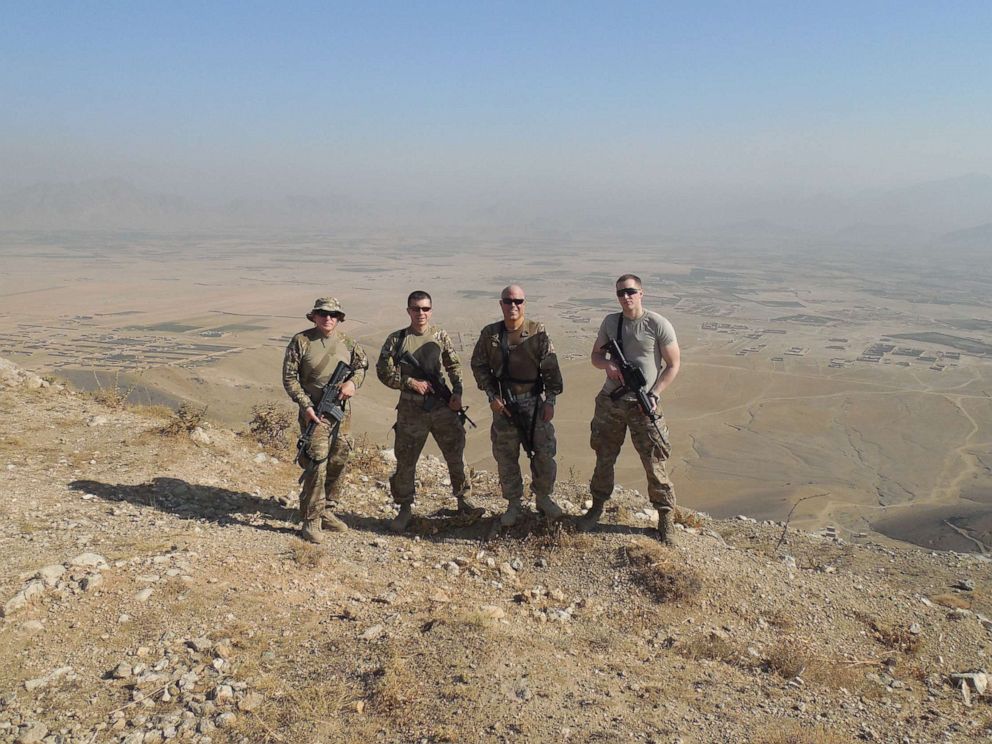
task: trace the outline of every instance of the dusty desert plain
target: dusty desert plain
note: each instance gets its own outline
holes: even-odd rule
[[[279,382],[282,354],[289,336],[309,325],[304,316],[317,296],[335,295],[349,314],[343,327],[375,358],[387,333],[406,324],[405,297],[413,289],[427,289],[434,297],[434,320],[449,331],[466,365],[481,326],[498,318],[499,289],[512,281],[527,290],[527,316],[545,322],[558,351],[567,387],[556,412],[560,476],[584,482],[593,470],[588,424],[603,375],[587,361],[601,319],[616,308],[612,282],[621,272],[637,272],[645,283],[645,306],[671,319],[684,354],[681,374],[662,402],[675,445],[671,467],[681,505],[722,517],[744,514],[760,519],[786,519],[806,529],[834,527],[844,539],[902,540],[938,548],[986,552],[992,542],[992,268],[943,254],[838,250],[818,244],[775,250],[636,238],[521,237],[354,235],[23,233],[0,233],[0,355],[36,372],[68,379],[78,388],[133,385],[135,401],[208,405],[208,417],[235,429],[246,427],[253,405],[272,402],[293,409]],[[375,443],[389,443],[396,395],[370,374],[354,405],[355,433]],[[470,431],[466,460],[476,469],[492,470],[485,397],[471,384],[465,398],[479,427]],[[643,474],[633,449],[626,447],[618,467],[618,482],[629,488],[644,488]]]

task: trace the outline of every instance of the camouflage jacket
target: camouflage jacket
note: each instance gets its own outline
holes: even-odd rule
[[[508,385],[514,394],[529,393],[535,386],[535,381],[540,378],[547,401],[553,404],[556,398],[563,390],[563,380],[555,350],[543,324],[536,321],[524,320],[520,343],[508,351],[509,370],[503,370],[502,336],[505,324],[501,321],[487,325],[482,331],[472,354],[471,365],[472,371],[479,388],[491,399],[499,394],[499,384]]]
[[[422,335],[417,335],[406,329],[401,329],[390,334],[385,341],[376,364],[376,372],[380,381],[388,387],[406,392],[413,392],[409,384],[411,379],[419,379],[413,372],[412,365],[399,361],[404,349],[410,351],[425,372],[442,375],[442,367],[448,378],[453,393],[460,396],[463,391],[463,378],[460,360],[446,331],[435,325],[429,325]]]
[[[286,348],[283,365],[283,387],[302,410],[319,404],[323,389],[331,377],[338,361],[343,361],[356,370],[352,380],[356,387],[361,387],[368,367],[368,360],[361,346],[348,336],[335,330],[326,340],[315,327],[295,334]]]

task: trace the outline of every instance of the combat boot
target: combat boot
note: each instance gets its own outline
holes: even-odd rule
[[[577,526],[579,530],[585,532],[592,531],[596,526],[603,513],[605,501],[594,499],[592,505],[577,521]]]
[[[459,516],[475,518],[481,517],[485,512],[484,508],[476,506],[467,497],[457,497],[457,512]]]
[[[337,532],[345,532],[349,530],[348,525],[329,510],[325,510],[321,518],[321,525],[322,529]]]
[[[675,544],[675,530],[673,509],[659,509],[658,522],[658,527],[659,539],[664,545],[671,546]]]
[[[312,519],[304,522],[299,534],[300,539],[315,544],[322,544],[320,519]]]
[[[564,513],[557,503],[552,499],[550,495],[541,495],[536,497],[536,505],[539,511],[550,521],[555,521],[561,518]]]
[[[391,521],[389,525],[390,530],[395,533],[402,533],[408,528],[413,518],[412,505],[408,503],[404,503],[397,514]]]
[[[500,518],[500,525],[504,527],[511,527],[517,523],[523,516],[524,512],[520,498],[508,500],[506,510]]]

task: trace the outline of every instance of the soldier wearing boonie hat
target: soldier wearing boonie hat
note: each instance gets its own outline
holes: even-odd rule
[[[299,407],[299,422],[302,433],[311,421],[319,424],[312,436],[310,446],[300,459],[306,471],[300,496],[301,538],[314,543],[321,543],[321,528],[342,532],[348,527],[326,507],[326,502],[335,500],[338,485],[353,446],[349,433],[351,416],[347,402],[363,383],[368,365],[367,357],[359,344],[337,328],[345,319],[345,313],[339,301],[331,296],[317,299],[305,317],[315,325],[294,335],[286,349],[283,365],[283,385],[289,395]],[[332,448],[330,438],[330,427],[320,422],[315,413],[324,389],[340,360],[355,369],[355,375],[340,386],[339,396],[346,404],[346,415]]]
[[[305,317],[310,321],[314,321],[315,314],[319,312],[328,313],[335,315],[343,322],[346,316],[338,300],[332,297],[326,297],[324,298],[318,298],[315,302],[313,309],[307,313]]]

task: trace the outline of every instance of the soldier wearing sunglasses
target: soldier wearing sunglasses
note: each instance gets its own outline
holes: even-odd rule
[[[338,363],[343,362],[355,370],[354,375],[339,387],[338,396],[346,405],[363,383],[368,364],[363,348],[337,327],[345,321],[345,313],[337,299],[326,297],[317,299],[312,310],[305,315],[314,326],[293,336],[285,352],[283,367],[283,382],[285,390],[299,407],[299,425],[302,433],[312,421],[317,425],[306,451],[302,453],[301,464],[305,468],[300,498],[301,538],[312,543],[321,543],[321,530],[346,531],[348,526],[328,509],[325,503],[335,500],[338,487],[352,448],[350,436],[350,406],[332,445],[332,429],[316,415],[315,411]]]
[[[491,430],[492,451],[496,461],[503,495],[508,507],[499,522],[505,528],[516,524],[523,515],[523,483],[519,461],[520,449],[524,449],[530,459],[531,485],[538,510],[548,519],[557,520],[563,512],[551,497],[556,479],[556,438],[552,423],[557,396],[563,391],[563,381],[554,347],[542,323],[526,319],[526,301],[523,289],[515,284],[502,289],[499,306],[504,320],[486,326],[481,333],[472,355],[471,367],[478,386],[488,397],[493,415]]]
[[[676,503],[674,491],[665,465],[671,451],[668,430],[659,406],[661,394],[675,380],[680,367],[680,350],[672,324],[665,317],[642,308],[643,290],[640,278],[632,274],[623,274],[616,282],[616,293],[622,312],[607,315],[602,323],[591,354],[592,365],[606,372],[606,382],[596,398],[594,416],[591,423],[591,445],[596,453],[596,465],[590,484],[593,505],[579,520],[580,529],[590,530],[595,527],[614,488],[614,467],[628,429],[647,476],[649,500],[658,511],[658,533],[663,543],[671,545],[674,539],[673,511]],[[652,407],[651,417],[643,413],[635,391],[627,389],[617,361],[608,357],[602,348],[615,338],[626,361],[638,368],[647,384],[646,396]]]
[[[463,456],[466,438],[458,413],[462,408],[463,379],[460,360],[446,331],[431,323],[433,306],[430,294],[424,291],[413,291],[407,298],[408,326],[389,335],[383,345],[376,366],[377,375],[383,384],[400,391],[395,429],[396,470],[389,480],[392,498],[401,508],[390,524],[390,530],[400,533],[408,528],[413,516],[412,508],[415,496],[415,477],[416,465],[429,434],[434,437],[446,462],[459,515],[479,518],[485,511],[471,504],[471,483],[466,476]],[[424,376],[432,376],[442,381],[445,372],[450,383],[451,397],[446,403]]]

